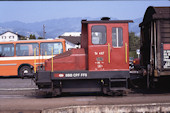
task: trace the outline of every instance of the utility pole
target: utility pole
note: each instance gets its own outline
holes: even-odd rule
[[[43,37],[45,40],[45,33],[46,35],[45,29],[45,25],[43,25]]]

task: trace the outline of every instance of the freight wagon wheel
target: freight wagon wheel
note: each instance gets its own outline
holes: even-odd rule
[[[24,78],[24,74],[28,74],[32,73],[31,68],[28,66],[22,66],[19,70],[19,77]]]

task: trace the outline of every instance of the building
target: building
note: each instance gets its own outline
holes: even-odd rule
[[[16,41],[22,39],[20,38],[25,38],[25,36],[20,35],[16,33],[9,31],[7,31],[1,34],[0,35],[0,42],[7,41]]]
[[[81,38],[81,32],[67,32],[62,35],[58,37],[61,38],[62,38],[66,40],[66,50],[68,50],[72,48],[80,48]]]
[[[80,37],[81,33],[82,32],[66,32],[61,36],[69,36]]]

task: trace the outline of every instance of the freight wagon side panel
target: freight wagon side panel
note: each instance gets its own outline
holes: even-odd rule
[[[170,73],[170,20],[161,20],[160,23],[160,29],[161,43],[162,41],[161,46],[161,52],[162,50],[161,54],[162,52],[161,58],[162,56],[161,62],[162,60],[162,71],[164,71],[159,74],[162,75],[169,75]]]

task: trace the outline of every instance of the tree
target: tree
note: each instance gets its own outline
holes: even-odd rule
[[[38,37],[38,39],[45,39],[42,37]]]
[[[140,38],[137,36],[136,36],[134,32],[130,32],[129,35],[129,56],[132,57],[137,58],[136,50],[139,49],[140,49]]]
[[[20,37],[20,40],[26,40],[26,37],[22,37],[24,36]]]
[[[30,34],[30,38],[28,39],[34,39],[35,40],[36,39],[35,35]]]

